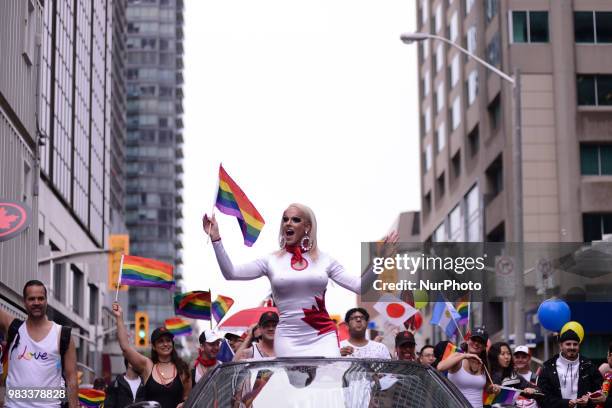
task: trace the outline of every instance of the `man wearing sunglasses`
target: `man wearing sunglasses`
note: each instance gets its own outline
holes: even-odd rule
[[[386,346],[380,343],[366,339],[366,334],[369,318],[368,312],[362,308],[353,308],[348,311],[345,316],[345,321],[348,325],[349,331],[349,339],[343,340],[340,344],[340,352],[342,356],[362,358],[374,358],[391,359],[389,351]]]

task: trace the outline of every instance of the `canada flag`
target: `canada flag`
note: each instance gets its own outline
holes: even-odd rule
[[[373,308],[384,318],[389,322],[395,325],[404,328],[403,323],[416,314],[418,310],[407,303],[390,294],[383,294]]]

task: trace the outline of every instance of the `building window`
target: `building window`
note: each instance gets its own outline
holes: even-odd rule
[[[468,77],[468,104],[471,105],[475,102],[478,92],[478,71],[476,70],[472,70],[474,71],[471,71]]]
[[[99,310],[98,303],[99,305],[98,298],[98,289],[96,286],[89,284],[89,290],[90,294],[89,301],[89,324],[97,324],[98,320],[98,308]]]
[[[438,85],[435,97],[436,99],[436,112],[439,112],[438,113],[444,108],[445,104],[445,91],[444,82],[442,82]]]
[[[439,44],[437,47],[435,58],[436,72],[440,72],[442,69],[444,65],[444,60],[443,45]]]
[[[435,22],[435,33],[436,33],[440,32],[442,25],[442,7],[439,3],[436,9]]]
[[[424,197],[423,203],[423,207],[424,213],[428,214],[431,210],[431,192],[428,192]]]
[[[492,199],[496,196],[503,191],[503,163],[501,153],[489,166],[486,170],[485,173],[487,184],[487,189],[489,198]]]
[[[574,21],[575,41],[578,43],[612,43],[612,12],[580,11],[574,13]]]
[[[581,170],[581,175],[612,175],[612,144],[580,144]]]
[[[501,39],[499,33],[496,33],[491,40],[487,45],[486,50],[486,57],[487,61],[492,65],[497,67],[501,66]],[[487,72],[491,72],[488,69]]]
[[[477,44],[476,45],[476,40],[477,30],[475,25],[473,25],[469,27],[469,28],[466,35],[467,35],[467,48],[470,53],[475,53]]]
[[[436,229],[432,237],[432,241],[435,242],[445,242],[447,239],[446,233],[445,222],[443,221]]]
[[[428,5],[429,1],[428,0],[425,0],[421,1],[421,21],[423,25],[425,25],[429,17],[429,12]]]
[[[489,24],[498,13],[499,11],[499,0],[485,0],[485,11],[486,23]]]
[[[445,173],[443,172],[436,180],[436,185],[437,201],[443,197],[445,193]]]
[[[436,135],[437,153],[441,152],[444,148],[446,144],[446,127],[445,122],[442,122],[438,128],[437,127]]]
[[[549,41],[548,11],[512,11],[512,24],[510,27],[513,43],[545,43]]]
[[[452,176],[453,180],[455,180],[459,178],[461,174],[461,154],[460,150],[452,157],[451,162]]]
[[[455,54],[452,61],[451,66],[450,72],[451,84],[451,88],[452,88],[456,85],[459,80],[460,72],[460,63],[459,54]]]
[[[465,4],[466,6],[466,15],[468,15],[472,9],[474,4],[475,0],[466,0]]]
[[[578,105],[605,106],[612,105],[612,75],[577,75],[577,87]]]
[[[449,32],[449,36],[451,41],[454,42],[457,40],[458,36],[458,17],[457,12],[454,12],[452,16],[450,21]]]
[[[500,127],[501,123],[501,110],[500,95],[498,94],[495,98],[489,105],[487,109],[491,127],[491,130],[496,130]]]
[[[453,102],[451,115],[452,119],[452,129],[453,131],[458,128],[461,122],[461,107],[460,98],[458,95]]]
[[[463,232],[463,220],[461,212],[461,206],[457,205],[449,214],[449,241],[454,242],[460,242],[464,241]]]
[[[432,165],[432,159],[433,159],[432,155],[432,151],[431,144],[427,144],[424,157],[425,172],[429,171]]]
[[[425,40],[426,41],[421,41],[420,45],[421,47],[423,58],[423,60],[427,59],[428,55],[429,47],[429,41]]]
[[[82,315],[83,299],[83,281],[84,283],[83,273],[75,265],[71,265],[71,269],[73,278],[73,284],[72,293],[73,291],[72,307],[74,312],[79,315]]]
[[[477,155],[479,150],[479,128],[477,124],[474,129],[468,134],[468,145],[469,157],[471,158]]]
[[[430,79],[429,71],[426,71],[423,78],[423,95],[426,96],[430,93],[431,82]]]
[[[589,242],[601,240],[605,234],[612,234],[612,214],[587,214],[583,214],[583,236],[584,242]]]
[[[431,129],[431,110],[429,107],[425,110],[424,119],[424,123],[425,133],[428,133]]]
[[[477,184],[465,195],[465,208],[467,231],[466,242],[481,242],[481,234],[480,199],[479,188]]]

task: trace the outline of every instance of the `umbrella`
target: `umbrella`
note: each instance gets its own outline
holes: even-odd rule
[[[265,312],[272,311],[278,313],[278,309],[275,307],[259,307],[255,308],[240,310],[229,317],[219,325],[219,329],[225,330],[225,331],[233,329],[238,328],[246,329],[253,324],[258,323],[260,316]]]

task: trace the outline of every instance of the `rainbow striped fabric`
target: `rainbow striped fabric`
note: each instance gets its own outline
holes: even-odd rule
[[[178,336],[183,336],[187,335],[187,336],[192,334],[192,328],[190,324],[186,321],[178,317],[174,317],[165,320],[164,325],[173,335]]]
[[[501,386],[501,390],[498,394],[488,393],[485,390],[483,393],[483,405],[491,405],[495,404],[510,405],[514,405],[514,404],[519,396],[521,391],[513,388]]]
[[[180,294],[175,294],[174,300],[175,314],[195,319],[207,320],[211,320],[211,294],[207,291],[194,291]]]
[[[454,344],[450,342],[449,341],[444,351],[441,361],[445,360],[447,358],[453,354],[456,353],[460,353],[464,352],[460,349]]]
[[[219,187],[216,202],[216,206],[222,213],[236,217],[241,229],[245,246],[252,246],[257,239],[265,223],[264,219],[239,187],[227,173],[220,164],[219,171]]]
[[[467,302],[460,302],[456,309],[460,316],[460,318],[458,321],[459,324],[467,324],[469,319],[469,303]]]
[[[144,287],[159,287],[169,289],[174,288],[175,284],[173,277],[173,266],[163,262],[147,258],[127,255],[123,255],[122,259],[121,276],[120,284],[124,285]]]
[[[216,299],[212,304],[212,314],[216,321],[220,322],[232,305],[233,305],[234,301],[232,298],[220,295],[218,295]]]
[[[101,390],[80,388],[78,392],[79,406],[84,407],[99,407],[104,404],[105,396],[105,392]]]

